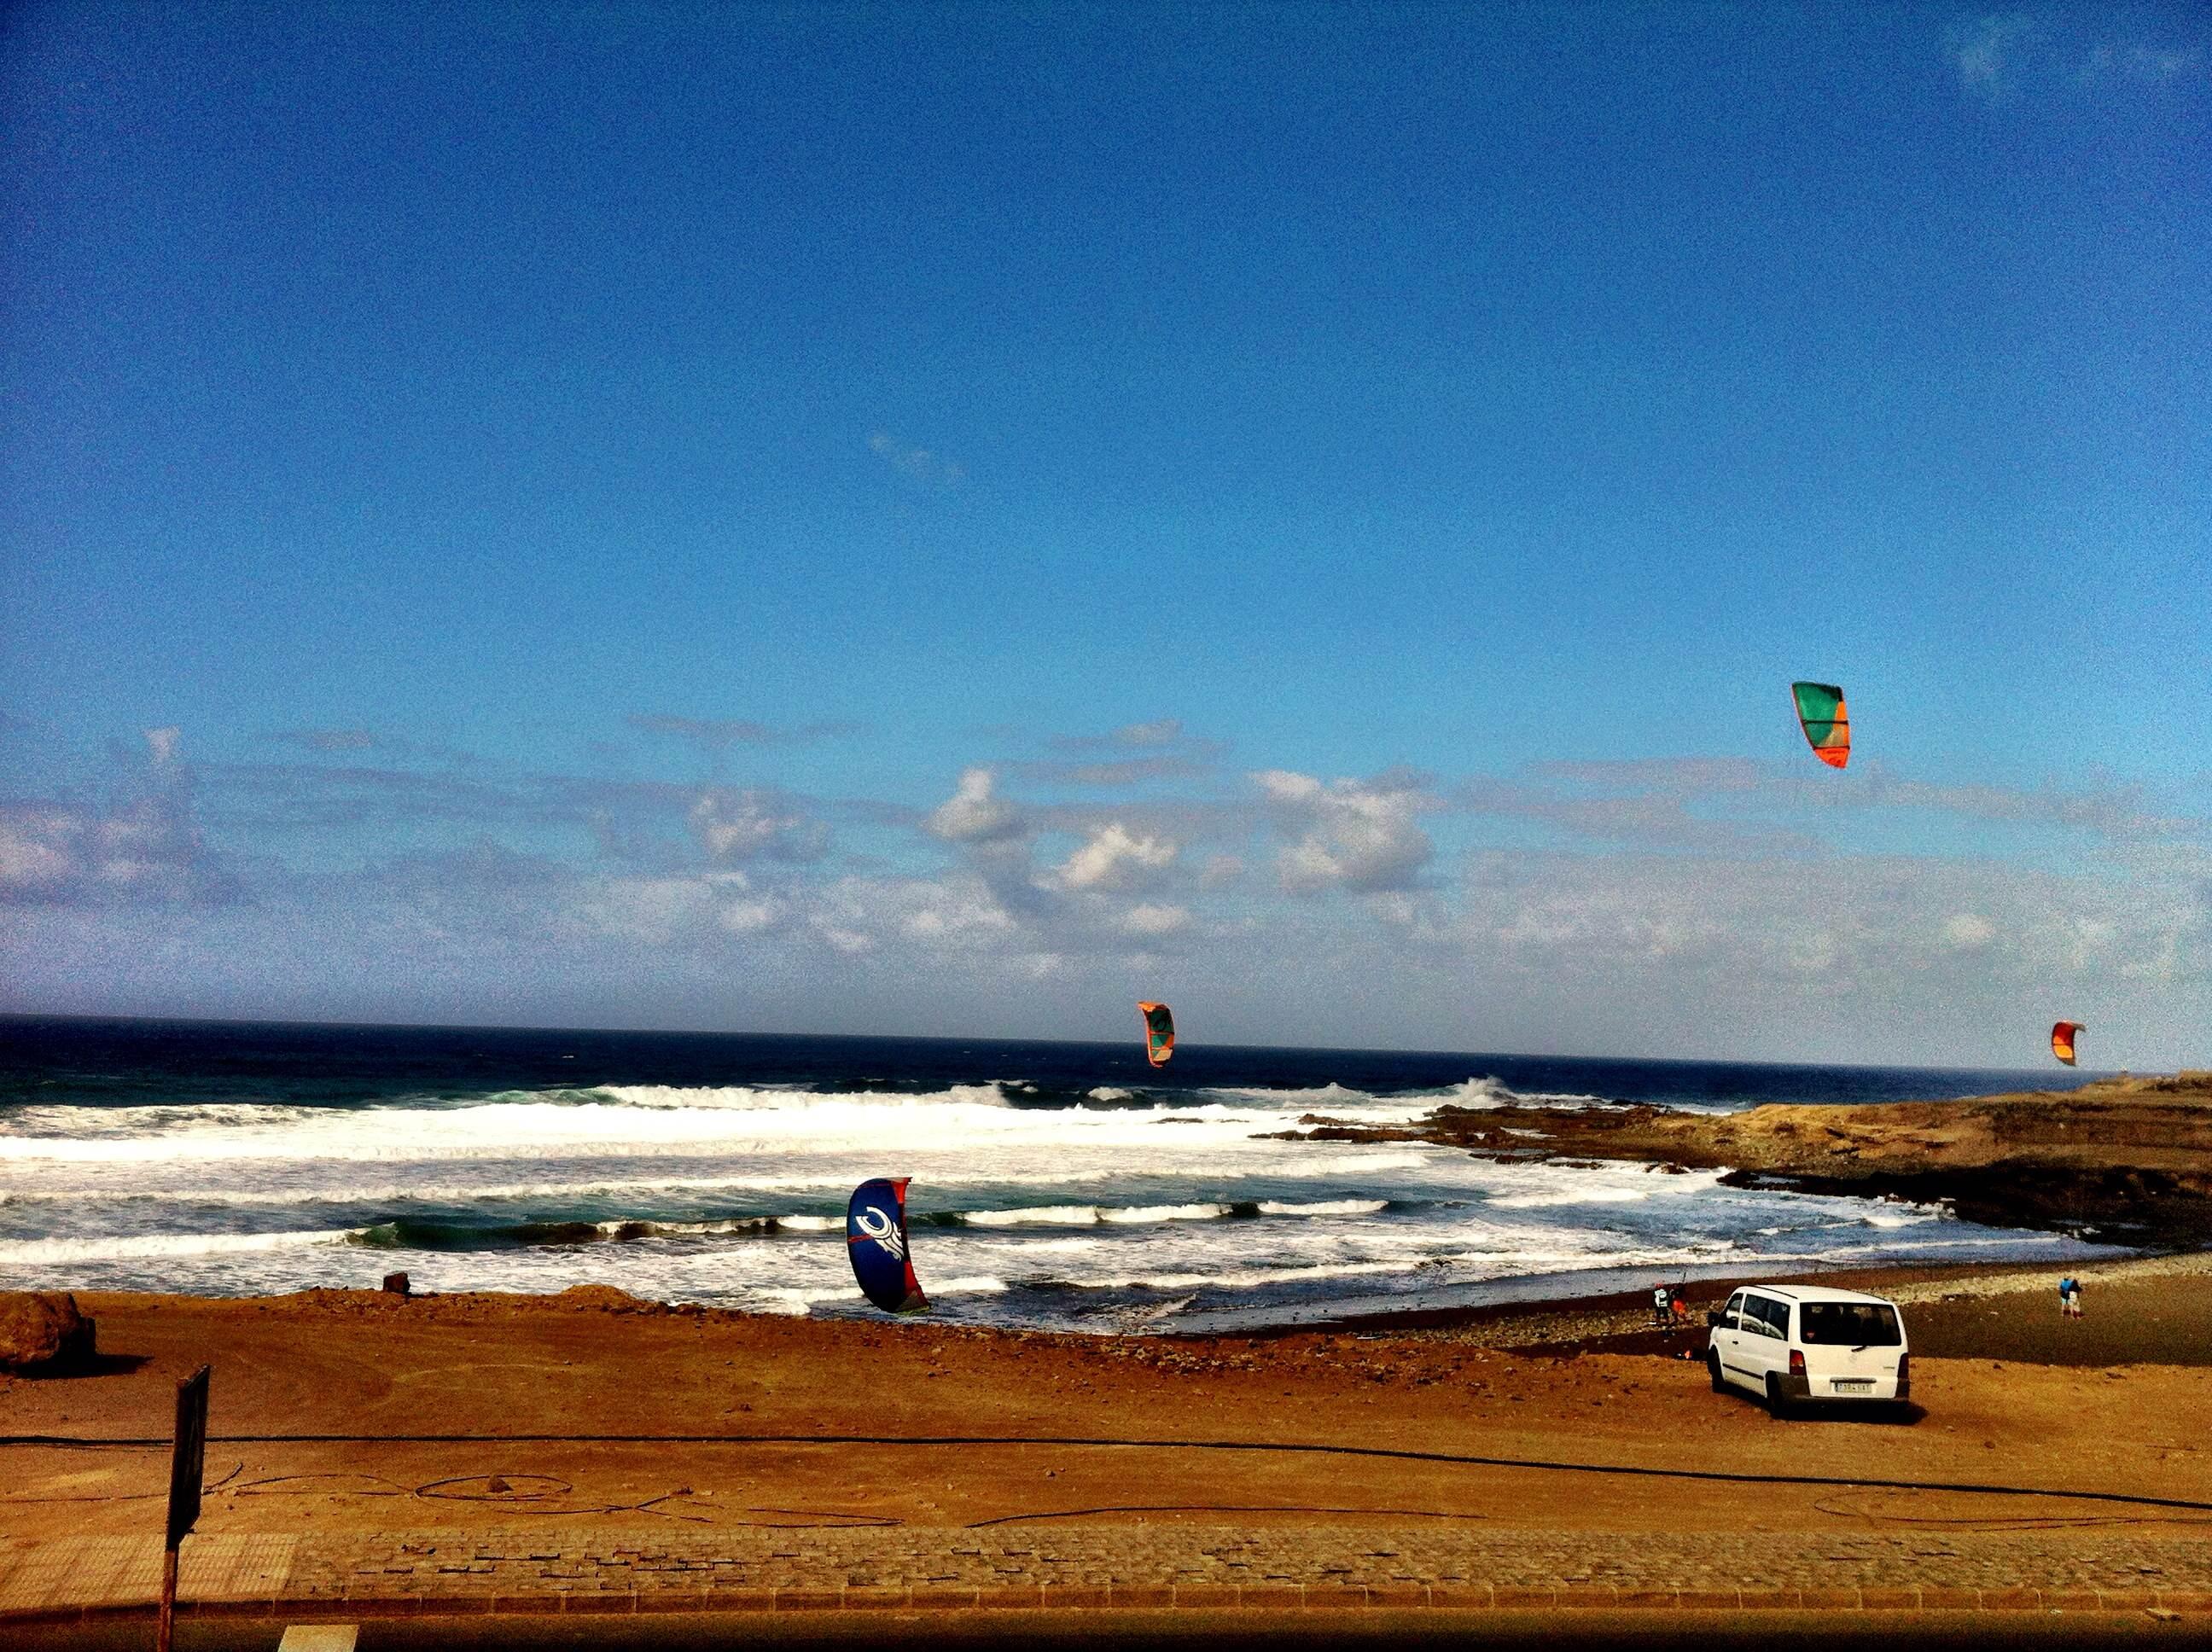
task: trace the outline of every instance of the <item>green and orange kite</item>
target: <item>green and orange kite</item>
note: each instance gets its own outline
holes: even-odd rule
[[[1840,769],[1848,764],[1850,744],[1850,726],[1843,690],[1838,686],[1802,681],[1792,683],[1796,706],[1803,732],[1816,757],[1827,765]]]
[[[1145,1026],[1147,1060],[1154,1068],[1164,1066],[1171,1056],[1175,1042],[1175,1031],[1172,1013],[1165,1003],[1141,1001],[1137,1005]]]

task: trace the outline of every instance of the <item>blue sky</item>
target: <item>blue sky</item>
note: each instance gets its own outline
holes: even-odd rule
[[[2212,761],[2204,756],[2212,544],[2212,27],[2195,7],[29,7],[12,12],[1,52],[0,1005],[21,1009],[1091,1036],[1123,1034],[1132,996],[1171,996],[1191,1035],[1225,1040],[1827,1060],[2026,1062],[2056,1014],[2085,1020],[2100,1065],[2212,1062]],[[1788,708],[1794,677],[1843,683],[1858,737],[1850,771],[1813,764]]]

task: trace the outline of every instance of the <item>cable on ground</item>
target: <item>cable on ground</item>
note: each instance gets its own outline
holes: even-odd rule
[[[629,1444],[865,1446],[899,1448],[1047,1447],[1321,1455],[1610,1476],[1736,1484],[1949,1492],[1965,1495],[2030,1497],[2172,1509],[2212,1514],[2212,1502],[2125,1492],[1966,1482],[1948,1482],[1580,1462],[1322,1442],[971,1435],[894,1436],[847,1434],[226,1434],[210,1440],[224,1445],[318,1444]],[[0,1435],[0,1448],[167,1449],[167,1436],[72,1436],[46,1435]]]

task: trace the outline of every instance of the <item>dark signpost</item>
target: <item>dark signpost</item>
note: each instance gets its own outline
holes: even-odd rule
[[[171,1652],[180,1541],[193,1527],[201,1509],[210,1368],[204,1365],[177,1386],[175,1421],[161,1587],[157,1620],[156,1652]]]

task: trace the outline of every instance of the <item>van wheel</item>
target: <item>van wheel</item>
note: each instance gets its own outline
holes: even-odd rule
[[[1712,1390],[1717,1393],[1723,1392],[1727,1386],[1723,1375],[1721,1364],[1716,1352],[1709,1351],[1705,1360]]]
[[[1786,1418],[1790,1413],[1790,1402],[1783,1391],[1779,1377],[1771,1371],[1765,1376],[1765,1386],[1766,1407],[1775,1418]]]

